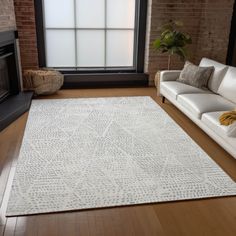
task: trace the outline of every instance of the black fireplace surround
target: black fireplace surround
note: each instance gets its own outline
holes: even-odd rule
[[[19,71],[19,65],[18,60],[16,39],[17,39],[17,31],[8,31],[6,32],[0,32],[0,131],[2,130],[21,115],[29,109],[32,97],[32,93],[30,92],[24,93],[26,92],[21,92],[20,80]]]

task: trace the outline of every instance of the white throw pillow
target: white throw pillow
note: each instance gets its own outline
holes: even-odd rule
[[[230,66],[227,71],[218,90],[218,94],[219,94],[225,98],[235,103],[236,103],[236,67],[232,67]]]
[[[202,58],[201,62],[200,62],[199,66],[204,67],[214,66],[214,70],[215,69],[211,76],[211,77],[208,82],[208,88],[215,93],[218,93],[219,86],[220,86],[225,75],[229,67],[223,64],[207,58]]]

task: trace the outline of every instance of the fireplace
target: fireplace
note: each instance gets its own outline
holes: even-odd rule
[[[10,44],[0,47],[0,103],[5,100],[8,96],[19,93],[20,90],[19,85],[19,80],[17,71],[18,69],[16,65],[16,59],[15,61],[16,56],[15,53],[14,44],[10,43]]]
[[[6,32],[0,32],[0,131],[3,129],[22,114],[29,109],[30,104],[32,96],[32,93],[25,93],[21,91],[20,83],[20,79],[18,58],[17,43],[16,44],[17,36],[17,32],[13,31],[8,31]]]
[[[5,56],[0,54],[0,102],[4,100],[10,93],[10,92],[9,76],[8,73],[7,60],[3,57]]]

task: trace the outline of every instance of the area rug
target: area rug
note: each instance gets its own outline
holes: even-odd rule
[[[236,184],[196,143],[149,97],[121,97],[115,98],[64,99],[56,100],[34,100],[31,107],[20,153],[7,210],[7,216],[23,215],[118,206],[149,203],[195,199],[236,195]]]

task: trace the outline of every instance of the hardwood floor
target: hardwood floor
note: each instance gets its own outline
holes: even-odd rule
[[[10,190],[19,151],[28,114],[26,113],[0,133],[0,166],[2,170],[0,180],[0,199],[3,197],[0,214],[0,235],[8,236],[13,235],[21,236],[25,235],[32,236],[72,236],[76,235],[83,236],[152,236],[156,235],[161,236],[220,236],[236,236],[236,197],[230,197],[200,200],[174,202],[104,209],[75,212],[70,213],[50,214],[34,216],[6,218],[5,213]],[[156,92],[154,88],[128,88],[126,89],[97,89],[67,90],[61,91],[56,95],[45,98],[95,97],[116,96],[151,96],[209,155],[213,159],[236,181],[236,161],[179,111],[167,101],[165,104],[161,104],[161,99],[156,96]]]

